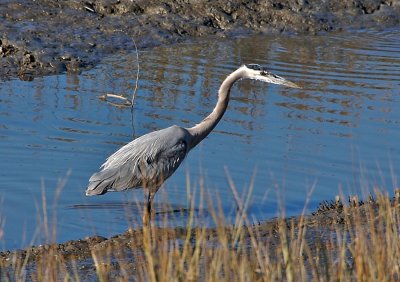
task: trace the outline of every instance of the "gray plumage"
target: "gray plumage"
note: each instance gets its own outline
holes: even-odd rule
[[[188,152],[188,143],[190,139],[190,135],[186,129],[176,126],[172,126],[167,128],[144,135],[134,140],[121,148],[108,158],[106,162],[101,166],[102,170],[100,172],[93,174],[89,181],[89,185],[85,195],[100,195],[110,191],[122,191],[131,188],[137,188],[144,187],[152,189],[161,185],[166,179],[172,175],[182,162]]]
[[[151,211],[151,202],[155,194],[164,181],[173,174],[182,162],[190,150],[203,140],[213,129],[218,123],[222,117],[228,105],[230,90],[233,84],[240,79],[252,79],[269,83],[285,85],[289,87],[299,88],[297,85],[279,76],[272,74],[260,66],[255,64],[243,65],[227,77],[221,85],[218,94],[218,101],[213,111],[202,121],[198,124],[190,128],[183,128],[175,125],[167,128],[149,133],[134,140],[122,147],[107,159],[107,161],[101,166],[101,170],[91,176],[86,192],[88,196],[104,194],[109,191],[121,191],[129,189],[144,188],[147,192],[147,210]]]

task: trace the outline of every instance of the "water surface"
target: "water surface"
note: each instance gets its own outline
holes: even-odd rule
[[[88,72],[39,78],[31,82],[15,80],[0,83],[0,236],[3,248],[19,248],[32,243],[43,243],[52,233],[42,228],[46,218],[50,227],[55,214],[58,242],[95,234],[111,236],[140,221],[139,208],[135,202],[143,199],[142,190],[126,193],[110,193],[100,197],[84,197],[88,179],[109,155],[136,136],[175,124],[188,127],[198,122],[211,111],[215,104],[218,87],[225,77],[243,63],[258,63],[266,66],[273,72],[302,85],[302,90],[242,80],[233,87],[229,108],[215,131],[195,149],[156,197],[156,209],[160,212],[187,208],[187,175],[198,194],[201,180],[213,199],[220,199],[225,213],[231,213],[236,207],[227,179],[228,170],[240,195],[253,188],[249,211],[255,220],[263,220],[276,216],[280,202],[284,202],[286,215],[300,214],[307,200],[307,211],[315,209],[320,201],[333,199],[337,194],[360,194],[378,187],[390,193],[398,186],[396,178],[400,164],[399,140],[400,30],[394,30],[300,37],[260,36],[221,41],[202,41],[159,48],[140,52],[140,81],[135,100],[133,129],[130,108],[117,108],[102,101],[97,97],[108,92],[131,97],[135,83],[135,54],[123,54],[105,59],[99,66]],[[177,225],[185,223],[187,212],[178,216]],[[160,204],[165,202],[171,203],[168,210]],[[197,206],[196,212],[201,212],[202,207]],[[62,187],[57,198],[57,187]]]

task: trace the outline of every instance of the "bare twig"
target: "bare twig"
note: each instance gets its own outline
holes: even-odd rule
[[[137,72],[135,86],[131,101],[131,111],[133,111],[134,100],[135,100],[137,88],[138,88],[139,75],[140,69],[139,60],[139,56],[137,46],[135,41],[133,37],[132,36],[132,40],[135,48],[136,55],[137,67]]]
[[[139,56],[137,46],[135,41],[133,37],[132,36],[132,40],[135,48],[137,65],[137,72],[135,86],[134,91],[132,95],[131,104],[131,119],[132,131],[132,135],[133,139],[135,138],[135,134],[134,119],[134,111],[133,113],[134,101],[136,96],[136,92],[138,87],[139,75],[140,69],[139,60]]]
[[[98,96],[98,98],[114,106],[122,108],[127,107],[131,107],[131,120],[132,132],[133,140],[135,137],[134,116],[134,112],[133,111],[136,94],[138,87],[140,68],[139,61],[139,57],[137,45],[133,37],[131,37],[131,39],[135,48],[136,56],[137,68],[135,85],[131,100],[121,95],[113,94],[108,93],[100,96]],[[121,103],[110,100],[110,98],[115,99],[121,100],[122,102]],[[117,31],[124,32],[121,30],[115,30]]]

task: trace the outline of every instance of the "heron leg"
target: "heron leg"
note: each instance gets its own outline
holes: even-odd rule
[[[155,195],[156,194],[150,191],[149,192],[147,196],[147,211],[150,215],[152,212],[152,201]]]
[[[155,192],[151,191],[149,188],[145,194],[145,203],[143,219],[143,223],[146,224],[151,220],[153,219],[154,212],[152,210],[152,201],[155,195]]]

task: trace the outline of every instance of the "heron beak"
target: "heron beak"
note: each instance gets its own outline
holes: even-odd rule
[[[247,78],[255,80],[263,81],[264,82],[273,84],[282,85],[293,88],[301,88],[300,86],[280,76],[274,74],[265,70],[262,70],[261,72],[257,70],[252,74],[248,76],[247,77]]]
[[[289,81],[285,80],[287,81],[282,85],[284,85],[288,87],[300,89],[302,88],[298,85],[290,81]]]
[[[278,84],[278,85],[282,85],[293,88],[301,88],[301,87],[294,83],[284,78],[274,74],[268,73],[266,76],[267,79],[269,83]]]

